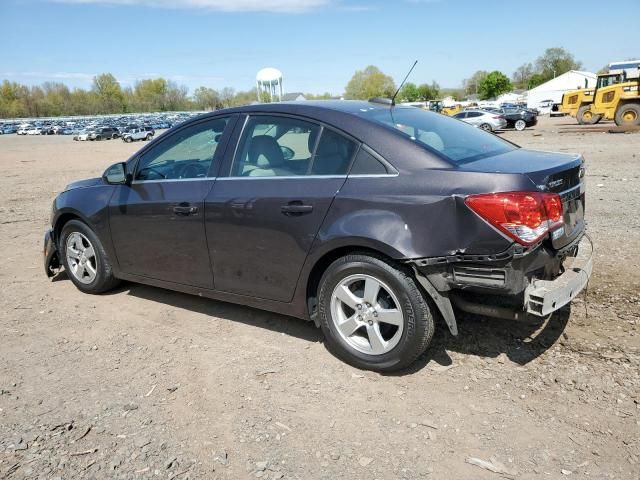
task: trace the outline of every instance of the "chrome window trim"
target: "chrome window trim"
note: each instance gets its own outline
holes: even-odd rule
[[[305,179],[347,179],[347,174],[342,175],[303,175],[271,176],[266,176],[226,177],[218,177],[217,180],[220,181],[226,181],[249,180],[260,180],[291,179],[296,179],[300,180]]]
[[[349,175],[349,178],[391,178],[398,177],[399,173],[395,172],[397,173],[376,174],[353,174]]]
[[[212,181],[217,179],[217,177],[201,177],[195,178],[173,179],[165,179],[143,180],[135,180],[131,182],[131,185],[139,184],[152,183],[182,182],[205,181],[209,180]]]

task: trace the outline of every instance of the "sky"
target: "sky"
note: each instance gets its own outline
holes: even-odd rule
[[[458,87],[477,70],[499,70],[510,76],[520,64],[533,61],[549,47],[564,47],[583,63],[585,70],[596,71],[609,62],[640,57],[637,20],[640,16],[640,0],[616,0],[609,2],[586,0],[531,0],[527,1],[477,0],[0,0],[0,78],[27,84],[57,81],[76,87],[90,88],[94,74],[110,72],[125,86],[132,86],[139,79],[163,76],[192,89],[202,85],[218,89],[228,86],[240,91],[253,88],[257,71],[264,67],[275,67],[283,72],[285,91],[341,94],[353,73],[373,63],[399,83],[416,58],[419,62],[409,80],[417,84],[435,81],[443,87]]]

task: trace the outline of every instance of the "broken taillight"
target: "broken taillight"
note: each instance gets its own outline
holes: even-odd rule
[[[502,232],[522,245],[530,245],[535,243],[549,232],[562,225],[563,208],[560,196],[554,193],[530,192],[507,192],[498,193],[471,195],[465,199],[465,204],[481,217]]]

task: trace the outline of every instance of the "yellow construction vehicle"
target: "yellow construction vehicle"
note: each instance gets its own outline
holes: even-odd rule
[[[458,104],[455,105],[450,107],[444,107],[442,108],[440,113],[441,113],[448,116],[452,116],[454,115],[462,110],[462,106]]]
[[[608,67],[609,72],[598,75],[595,88],[588,88],[585,83],[585,88],[566,92],[563,96],[559,111],[576,118],[578,123],[582,125],[585,124],[589,125],[598,123],[604,116],[595,112],[590,108],[594,101],[594,97],[600,89],[608,87],[628,81],[633,78],[638,78],[639,74],[640,61],[634,59],[633,61],[615,62],[610,63]]]
[[[640,126],[640,78],[637,77],[632,80],[608,86],[597,90],[594,96],[594,100],[590,107],[590,111],[596,116],[609,120],[614,120],[617,126]]]

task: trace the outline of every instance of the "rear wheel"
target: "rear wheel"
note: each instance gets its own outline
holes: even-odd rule
[[[598,123],[603,116],[595,114],[590,110],[590,105],[584,105],[579,108],[576,116],[577,122],[581,125],[592,125]]]
[[[151,139],[152,135],[150,134],[148,134],[145,138],[146,141],[149,141]]]
[[[494,131],[493,130],[490,124],[485,123],[481,124],[480,127],[478,127],[485,131],[490,132]]]
[[[623,104],[618,107],[615,114],[615,121],[616,125],[621,126],[640,126],[640,104],[632,103],[626,103],[628,104]]]
[[[93,231],[84,223],[78,220],[71,220],[64,225],[60,236],[59,251],[66,271],[69,277],[78,289],[86,293],[97,294],[105,292],[115,287],[120,282],[113,275],[111,263],[100,241]]]
[[[526,127],[526,123],[524,120],[520,119],[515,122],[514,127],[517,131],[521,131],[525,129]]]
[[[429,305],[411,276],[383,259],[367,255],[355,254],[340,258],[330,265],[321,279],[318,299],[320,323],[329,349],[345,361],[359,368],[381,371],[393,371],[407,367],[425,351],[433,336],[434,322]]]

